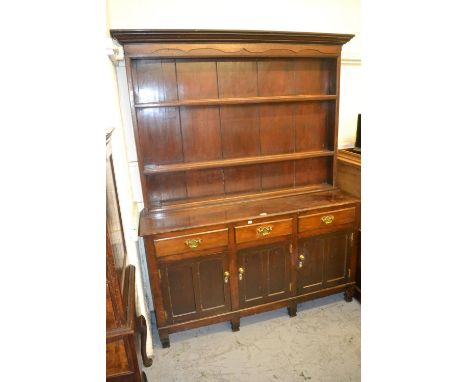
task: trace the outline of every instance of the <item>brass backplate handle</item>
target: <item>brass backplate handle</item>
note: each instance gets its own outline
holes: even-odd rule
[[[334,218],[334,216],[332,215],[326,215],[321,218],[321,221],[325,224],[331,224],[333,222]]]
[[[185,241],[186,246],[192,249],[196,248],[202,243],[202,239],[200,238],[196,238],[194,239],[189,239]]]
[[[244,270],[241,266],[238,270],[239,274],[238,272],[239,280],[242,281],[243,277]]]
[[[257,233],[261,236],[266,236],[270,234],[272,232],[273,228],[272,226],[263,226],[258,228],[257,229]]]

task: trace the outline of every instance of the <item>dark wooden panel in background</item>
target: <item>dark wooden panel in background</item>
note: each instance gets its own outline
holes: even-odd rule
[[[177,60],[176,65],[178,89],[178,96],[180,100],[206,98],[218,98],[216,66],[216,61]]]
[[[259,127],[258,110],[257,105],[251,105],[239,106],[220,106],[220,114],[222,134],[222,149],[224,158],[231,158],[253,156],[260,155],[260,144]]]
[[[203,170],[187,172],[186,173],[187,191],[188,197],[193,198],[208,196],[220,195],[224,194],[224,177],[222,169],[214,169],[212,170]]]
[[[294,109],[295,105],[289,104],[268,104],[264,105],[258,105],[260,120],[260,130],[261,152],[263,154],[272,154],[289,153],[294,151]]]
[[[177,100],[177,86],[175,64],[175,60],[161,60],[139,59],[134,61],[134,81],[135,103],[140,103],[159,102],[173,100]]]
[[[187,190],[185,177],[185,173],[178,173],[147,176],[147,185],[150,202],[155,203],[162,201],[176,200],[188,197],[187,196]]]
[[[140,150],[142,157],[143,165],[163,164],[178,163],[183,162],[182,139],[180,131],[179,110],[176,108],[146,108],[137,110],[138,134],[139,134]]]
[[[206,106],[202,107],[180,107],[181,126],[183,141],[184,158],[186,162],[221,159],[221,143],[219,119],[219,110],[217,106]]]
[[[224,170],[225,190],[226,194],[232,193],[249,192],[257,192],[261,190],[261,166],[257,165],[253,165],[251,166],[242,166],[238,167],[226,168]]]
[[[327,109],[323,102],[305,102],[303,103],[297,103],[295,107],[295,151],[302,151],[328,149],[333,150],[333,146],[330,141],[329,126],[328,127]]]
[[[269,190],[279,188],[285,188],[294,186],[294,162],[289,161],[287,162],[282,162],[267,164],[262,165],[262,190]]]
[[[336,90],[336,59],[297,59],[294,66],[295,74],[295,94],[335,94]]]
[[[332,161],[330,158],[313,158],[300,160],[295,161],[295,187],[304,186],[310,184],[314,184],[327,183],[329,174],[329,172]]]
[[[294,61],[286,59],[277,59],[273,60],[258,60],[258,96],[268,96],[291,95],[295,94],[294,69]]]
[[[217,63],[219,94],[219,98],[238,97],[253,97],[258,96],[257,83],[257,62],[254,60],[235,60],[231,61],[221,60]]]

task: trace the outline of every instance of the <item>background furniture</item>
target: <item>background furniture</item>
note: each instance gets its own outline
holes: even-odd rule
[[[297,302],[344,291],[346,300],[351,301],[354,291],[356,261],[357,199],[338,190],[336,186],[340,64],[342,47],[353,35],[250,31],[112,30],[111,34],[124,48],[140,174],[145,206],[140,218],[140,234],[144,239],[159,336],[164,347],[169,346],[169,333],[222,321],[230,321],[233,330],[239,330],[240,317],[286,306],[291,317],[296,315]]]
[[[146,381],[145,373],[140,373],[141,365],[150,366],[153,361],[146,356],[146,323],[143,315],[136,319],[135,310],[135,267],[127,264],[126,253],[118,200],[115,183],[110,143],[111,133],[107,137],[106,188],[106,376],[107,381],[133,381],[137,382]],[[141,356],[138,355],[137,348],[141,348]]]
[[[361,196],[361,154],[356,152],[354,149],[344,149],[338,151],[338,159],[337,184],[339,188],[356,197],[360,200]],[[357,299],[361,302],[361,252],[360,248],[361,236],[360,219],[359,219],[357,239],[357,260],[355,294]],[[360,215],[360,206],[359,208],[359,217]]]

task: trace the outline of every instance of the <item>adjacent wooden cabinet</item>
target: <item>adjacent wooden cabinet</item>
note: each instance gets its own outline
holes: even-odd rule
[[[112,133],[109,133],[106,138],[107,157],[106,164],[106,382],[146,382],[146,375],[142,370],[143,366],[151,366],[152,360],[146,356],[146,346],[147,328],[144,316],[136,317],[135,304],[135,267],[128,264],[123,231],[120,214],[119,201],[115,181],[112,156],[111,143]]]
[[[361,196],[361,152],[359,146],[359,151],[352,149],[345,149],[339,150],[337,158],[337,185],[344,191],[354,196],[360,200]],[[359,225],[359,229],[356,236],[357,246],[357,263],[355,292],[357,300],[361,301],[361,244],[360,246],[361,238],[361,233],[360,222]],[[359,118],[358,130],[359,132],[359,142],[360,140],[360,116]]]
[[[357,199],[339,190],[336,181],[341,47],[354,36],[346,35],[293,32],[170,30],[113,30],[110,34],[123,45],[142,189],[145,208],[141,213],[139,233],[144,239],[158,329],[163,348],[169,346],[169,335],[178,331],[229,320],[233,330],[239,330],[241,317],[286,306],[290,316],[295,316],[298,302],[343,291],[347,300],[352,298],[355,282],[357,213],[359,204]]]

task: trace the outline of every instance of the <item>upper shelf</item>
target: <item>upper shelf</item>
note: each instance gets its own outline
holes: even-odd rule
[[[220,105],[243,104],[275,103],[282,102],[295,102],[316,101],[337,100],[337,95],[293,95],[291,96],[281,96],[259,97],[222,98],[199,99],[166,101],[161,102],[139,103],[135,104],[135,108],[169,107],[186,106]]]
[[[294,153],[269,155],[238,158],[207,161],[200,162],[182,163],[163,165],[144,165],[144,174],[148,175],[186,171],[195,170],[245,165],[276,162],[303,159],[318,157],[334,156],[334,152],[329,150],[316,150],[314,151],[310,151]]]

